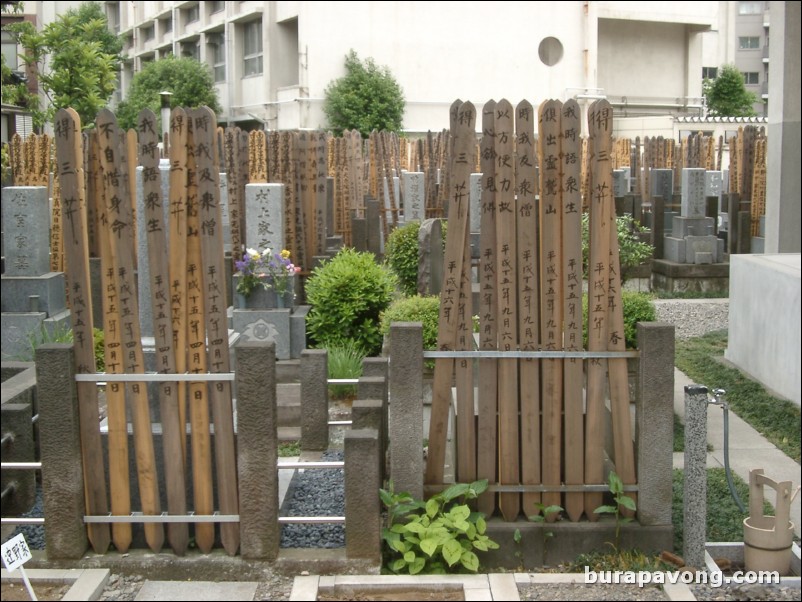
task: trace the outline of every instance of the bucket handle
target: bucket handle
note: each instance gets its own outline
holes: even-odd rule
[[[749,501],[750,519],[763,516],[764,497],[763,486],[768,486],[776,490],[775,529],[790,522],[790,504],[799,492],[802,486],[798,486],[792,493],[792,481],[786,481],[778,482],[764,475],[762,468],[750,470],[750,494]]]

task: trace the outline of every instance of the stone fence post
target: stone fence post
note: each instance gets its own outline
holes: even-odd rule
[[[323,451],[327,449],[329,441],[328,418],[328,353],[326,349],[305,349],[301,354],[300,366],[301,392],[301,451]]]
[[[705,552],[707,505],[706,506],[707,480],[706,464],[707,460],[707,422],[708,388],[700,385],[686,385],[685,390],[685,441],[684,464],[683,505],[683,557],[687,567],[705,568]]]
[[[366,559],[381,564],[381,512],[379,490],[381,485],[379,473],[379,446],[378,433],[375,429],[349,430],[344,438],[345,486],[345,523],[346,557],[350,559]]]

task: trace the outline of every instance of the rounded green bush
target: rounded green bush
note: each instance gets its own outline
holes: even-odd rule
[[[373,254],[344,248],[333,258],[324,262],[312,271],[306,285],[306,298],[312,307],[307,318],[307,332],[314,346],[325,348],[345,346],[352,341],[364,350],[367,356],[377,355],[381,350],[382,336],[380,329],[380,315],[392,301],[397,281],[395,275],[386,267],[377,263]]]
[[[385,249],[385,259],[387,263],[397,276],[399,280],[400,289],[404,295],[411,296],[417,294],[417,285],[419,261],[419,249],[418,236],[421,222],[413,221],[392,231],[389,235]]]
[[[622,301],[624,325],[624,336],[626,344],[626,348],[631,349],[637,348],[637,330],[636,326],[638,322],[650,322],[656,320],[656,308],[651,294],[632,291],[622,291]],[[587,293],[583,297],[583,342],[586,348],[588,341],[587,324],[588,308]]]
[[[426,296],[417,295],[395,300],[381,316],[381,328],[383,336],[388,334],[392,322],[421,322],[423,327],[423,349],[433,350],[437,348],[439,310],[440,302],[438,296]]]

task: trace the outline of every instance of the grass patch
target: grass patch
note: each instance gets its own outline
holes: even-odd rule
[[[293,441],[289,442],[285,442],[279,443],[278,448],[278,457],[295,457],[300,456],[301,450],[299,441]]]
[[[354,379],[362,376],[362,362],[366,353],[354,342],[349,342],[340,346],[333,346],[328,349],[328,379]],[[357,391],[357,385],[334,384],[329,386],[329,392],[332,399],[346,399],[354,397]]]
[[[720,290],[716,291],[653,291],[653,294],[659,299],[695,299],[728,298],[729,294],[728,290]]]
[[[733,499],[727,483],[725,470],[721,468],[707,469],[707,518],[706,541],[727,542],[743,542],[743,520],[749,513],[742,513]],[[676,468],[673,472],[672,487],[672,520],[674,527],[674,551],[681,554],[683,547],[683,481],[684,471]],[[748,485],[734,472],[732,475],[735,488],[743,504],[748,507],[749,493]],[[764,514],[773,515],[773,507],[767,501],[764,505]]]
[[[758,383],[752,380],[735,368],[726,366],[717,359],[722,357],[727,346],[727,331],[717,331],[697,338],[676,341],[675,362],[676,366],[695,382],[706,385],[709,389],[722,388],[727,391],[725,398],[732,410],[787,455],[796,461],[800,462],[800,409],[789,401],[772,396]]]
[[[611,550],[609,551],[598,551],[581,554],[571,563],[564,566],[566,572],[585,572],[587,566],[592,571],[647,571],[651,572],[675,570],[676,568],[664,562],[657,556],[653,554],[648,554],[636,549]]]

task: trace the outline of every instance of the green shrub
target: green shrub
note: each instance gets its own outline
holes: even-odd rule
[[[103,330],[97,328],[93,328],[94,353],[97,372],[105,372],[105,335]]]
[[[399,228],[397,228],[389,235],[385,249],[385,260],[398,277],[401,291],[404,295],[411,296],[417,294],[417,285],[419,261],[419,250],[418,235],[420,227],[420,222],[412,221]]]
[[[633,349],[637,347],[637,322],[650,322],[656,320],[656,308],[651,294],[631,291],[622,291],[622,299],[624,326],[624,336],[626,344],[626,348]],[[583,343],[587,348],[588,338],[587,328],[588,308],[587,293],[583,297]]]
[[[627,268],[634,267],[642,264],[652,257],[654,248],[651,244],[641,242],[639,236],[640,232],[650,231],[636,222],[628,213],[624,215],[615,217],[618,235],[620,266],[622,282],[624,281],[624,273]],[[588,275],[589,247],[589,213],[583,213],[581,222],[582,232],[582,244],[583,274]]]
[[[435,350],[437,346],[439,310],[440,301],[438,296],[415,296],[395,300],[381,316],[381,331],[385,336],[389,333],[392,322],[421,322],[423,326],[423,349],[428,350]]]
[[[380,497],[387,510],[389,528],[383,529],[383,538],[386,544],[388,568],[395,573],[417,574],[422,572],[439,574],[461,570],[476,573],[480,563],[474,550],[485,551],[499,548],[498,544],[485,535],[486,525],[484,514],[480,512],[472,512],[466,501],[474,499],[487,489],[487,479],[469,484],[455,484],[424,502],[414,499],[407,493],[380,490]]]
[[[362,362],[365,356],[364,351],[355,342],[351,341],[343,345],[328,348],[328,378],[335,379],[348,379],[359,378],[362,374],[363,366]],[[329,386],[329,391],[332,398],[337,399],[343,399],[355,396],[357,389],[356,385],[334,384]]]
[[[307,282],[306,289],[307,300],[312,306],[307,318],[307,331],[314,346],[327,348],[346,345],[350,340],[361,347],[367,356],[377,355],[381,351],[382,338],[380,327],[380,315],[392,301],[397,281],[396,277],[387,267],[377,264],[373,254],[344,248],[333,259],[325,261],[314,269]]]

